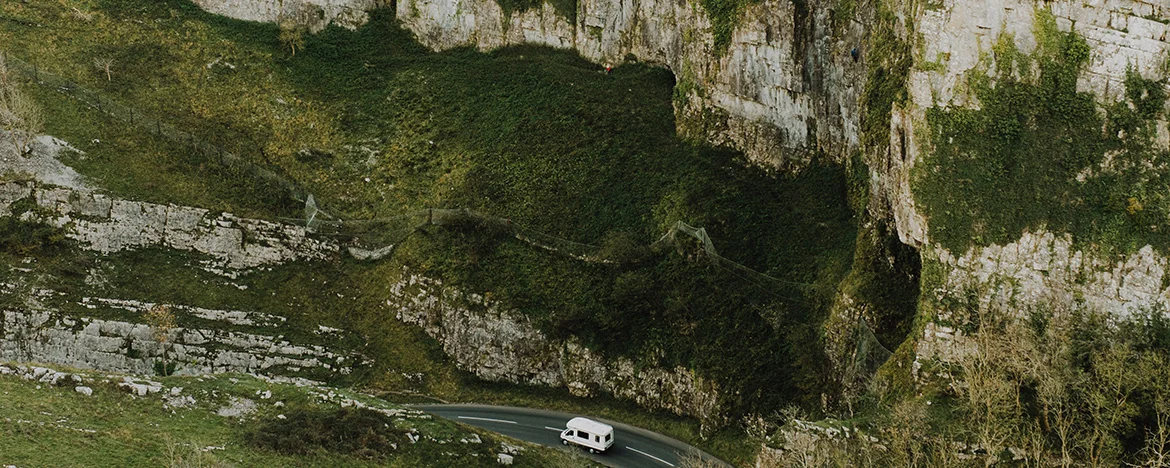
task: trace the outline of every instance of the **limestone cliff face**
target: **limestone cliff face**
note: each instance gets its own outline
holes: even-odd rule
[[[205,254],[214,259],[204,266],[210,271],[229,276],[233,276],[244,270],[298,260],[319,260],[335,258],[340,254],[337,243],[311,238],[304,227],[286,225],[255,219],[241,218],[225,213],[214,216],[206,209],[132,201],[113,198],[93,191],[58,187],[30,181],[0,182],[0,216],[16,215],[47,223],[64,229],[66,236],[77,241],[90,250],[106,253],[150,247],[164,247]],[[12,204],[31,199],[39,210],[13,214]]]
[[[879,194],[889,201],[901,240],[923,248],[923,265],[930,264],[942,277],[924,280],[923,299],[935,305],[974,292],[976,309],[1025,310],[1040,303],[1076,305],[1124,318],[1139,310],[1167,310],[1170,294],[1166,278],[1167,259],[1148,246],[1132,254],[1121,256],[1074,244],[1067,234],[1042,231],[1025,233],[1018,241],[952,252],[930,241],[928,220],[915,208],[910,175],[912,169],[932,152],[925,112],[933,106],[978,108],[980,104],[965,90],[964,74],[986,64],[987,56],[1000,35],[1009,35],[1025,55],[1037,48],[1035,28],[1039,8],[1051,12],[1060,31],[1075,30],[1090,46],[1089,62],[1081,71],[1077,85],[1078,91],[1091,92],[1102,105],[1121,101],[1127,69],[1132,69],[1149,78],[1162,78],[1170,46],[1167,41],[1169,4],[1139,0],[1059,1],[1041,3],[1024,0],[944,0],[935,7],[919,9],[914,17],[918,38],[911,41],[917,62],[929,62],[931,66],[916,66],[908,76],[909,102],[895,109],[891,121],[890,150],[878,171]],[[941,305],[937,310],[922,310],[933,320],[918,337],[917,360],[939,358],[947,361],[963,350],[963,333],[951,325],[962,322]],[[1165,149],[1170,143],[1165,121],[1158,121],[1154,144]]]
[[[971,342],[962,330],[971,313],[1013,313],[1021,315],[1032,310],[1050,312],[1060,308],[1090,310],[1108,314],[1112,321],[1124,320],[1143,312],[1167,313],[1170,309],[1170,260],[1147,245],[1134,254],[1117,257],[1094,249],[1076,249],[1070,236],[1039,232],[1024,234],[1017,242],[971,249],[958,257],[944,249],[930,248],[925,254],[938,263],[934,266],[943,276],[924,284],[924,303],[932,305],[923,310],[931,320],[916,339],[914,371],[917,375],[925,362],[936,359],[948,363],[971,350]]]
[[[1090,59],[1078,82],[1078,90],[1094,93],[1102,103],[1111,103],[1121,99],[1127,69],[1131,67],[1145,76],[1161,78],[1170,43],[1166,43],[1170,25],[1158,20],[1169,17],[1170,7],[1164,3],[1139,0],[1058,1],[1039,3],[1028,0],[944,0],[936,7],[919,7],[915,17],[916,38],[910,38],[917,61],[908,78],[909,103],[901,108],[895,107],[892,119],[887,167],[879,169],[886,198],[891,202],[900,237],[905,243],[920,246],[928,243],[926,219],[916,210],[910,182],[910,172],[918,160],[928,152],[929,130],[925,124],[925,111],[934,106],[979,107],[965,91],[964,76],[979,66],[1002,34],[1012,37],[1023,54],[1036,50],[1035,28],[1038,8],[1052,13],[1060,30],[1074,30],[1086,40],[1091,49]],[[1160,122],[1158,143],[1163,146],[1170,144],[1165,122]]]
[[[155,374],[155,364],[162,362],[174,363],[179,374],[247,373],[278,377],[290,377],[324,380],[338,374],[348,374],[361,358],[334,353],[319,344],[292,343],[284,339],[283,319],[250,312],[213,310],[177,305],[169,306],[177,314],[216,322],[217,328],[175,328],[169,331],[165,343],[160,342],[149,325],[132,321],[98,319],[39,304],[27,304],[21,308],[3,309],[0,324],[0,358],[6,361],[48,363],[73,367],[145,375]],[[120,309],[139,316],[154,305],[136,301],[86,297],[79,305],[89,309]],[[0,296],[28,296],[19,283],[0,285]],[[338,336],[323,336],[322,343]]]
[[[540,331],[525,317],[513,311],[503,309],[491,299],[444,285],[441,281],[405,272],[402,279],[394,284],[387,304],[397,311],[397,319],[420,326],[428,334],[440,342],[444,350],[460,367],[486,380],[568,388],[573,395],[588,397],[603,393],[630,400],[648,408],[668,410],[677,414],[695,416],[706,422],[714,422],[720,415],[719,394],[715,386],[684,367],[666,368],[622,358],[608,359],[573,340],[554,340]]]
[[[666,66],[673,71],[679,85],[675,103],[680,133],[696,139],[741,149],[753,160],[771,167],[797,166],[817,151],[840,157],[858,149],[858,99],[864,79],[864,60],[855,60],[850,52],[859,46],[865,29],[849,19],[831,25],[831,1],[768,0],[749,6],[740,19],[726,49],[714,45],[711,22],[704,8],[695,0],[580,0],[575,12],[558,12],[548,3],[523,12],[507,14],[495,0],[400,0],[396,2],[397,18],[427,46],[435,50],[471,45],[484,50],[515,44],[538,44],[573,50],[598,63],[620,64],[630,55],[638,60]],[[274,21],[282,17],[304,17],[315,30],[332,21],[350,27],[365,20],[362,11],[382,3],[374,0],[195,0],[210,12],[253,21]]]

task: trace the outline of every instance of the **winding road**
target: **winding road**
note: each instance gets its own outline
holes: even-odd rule
[[[486,429],[529,442],[548,446],[561,447],[559,435],[568,420],[578,415],[551,411],[512,407],[463,404],[449,405],[415,405],[417,409],[452,420]],[[682,442],[656,433],[621,423],[598,418],[591,418],[613,426],[615,431],[615,443],[611,449],[601,454],[590,454],[583,449],[571,447],[594,460],[608,466],[622,468],[667,468],[679,466],[680,458],[690,451],[697,451],[705,458],[729,468],[725,463]]]

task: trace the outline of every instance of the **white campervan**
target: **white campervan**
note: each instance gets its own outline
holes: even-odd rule
[[[611,426],[582,417],[577,417],[570,420],[566,425],[567,429],[561,432],[560,437],[563,444],[567,445],[571,443],[587,448],[590,453],[602,452],[610,448],[614,442],[614,432]]]

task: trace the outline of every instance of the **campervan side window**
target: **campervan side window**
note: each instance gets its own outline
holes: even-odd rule
[[[577,432],[577,437],[586,439],[587,441],[590,437],[590,434],[586,432],[579,430]]]
[[[598,435],[594,435],[594,437],[593,437],[595,442],[600,442],[600,436]]]

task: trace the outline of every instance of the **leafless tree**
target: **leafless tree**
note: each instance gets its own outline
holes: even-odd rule
[[[115,66],[115,62],[113,58],[95,57],[93,60],[93,67],[100,72],[104,72],[107,77],[107,81],[112,81],[111,69]]]

